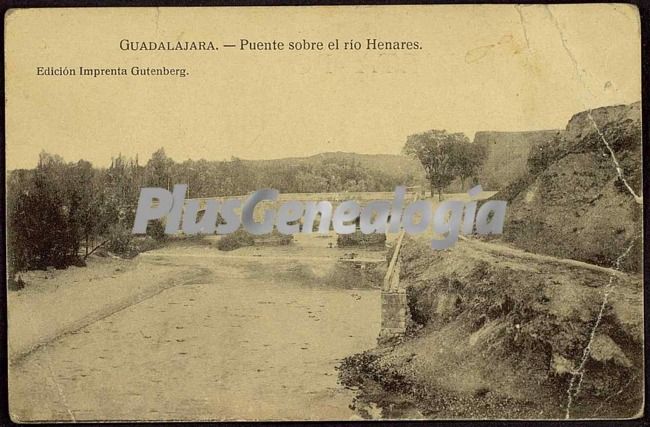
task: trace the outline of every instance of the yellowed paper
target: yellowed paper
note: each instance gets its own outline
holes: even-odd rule
[[[13,9],[5,14],[5,47],[9,397],[10,415],[15,422],[125,421],[441,419],[555,419],[632,418],[642,414],[644,401],[642,267],[641,51],[638,9],[626,4],[584,4],[576,5],[507,5]],[[365,233],[363,213],[347,235],[336,225],[305,215],[311,203],[329,202],[336,211],[347,200],[362,210],[382,200],[392,209],[373,233]],[[177,228],[170,232],[173,212],[147,222],[146,233],[132,233],[144,187],[170,194],[184,184]],[[240,217],[251,194],[264,188],[279,190],[278,200],[259,205],[252,220],[262,222],[266,210],[273,219],[272,231],[257,236],[243,222],[237,231],[219,232],[234,221],[208,207],[233,203],[232,217]],[[505,201],[502,229],[495,225],[499,215],[473,216],[491,201]],[[463,227],[433,216],[457,200]],[[183,224],[203,216],[210,224],[195,236]],[[294,221],[280,226],[282,205],[300,210]],[[432,242],[453,235],[446,250],[432,249]]]

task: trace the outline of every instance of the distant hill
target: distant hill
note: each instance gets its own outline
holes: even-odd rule
[[[294,157],[266,160],[244,160],[253,166],[258,165],[270,166],[275,165],[300,165],[321,164],[325,162],[354,162],[371,171],[376,171],[400,179],[404,179],[404,184],[414,181],[420,183],[425,183],[424,171],[420,163],[416,160],[403,155],[383,154],[363,154],[344,152],[325,152],[306,157]]]

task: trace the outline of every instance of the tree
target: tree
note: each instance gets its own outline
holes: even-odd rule
[[[461,182],[461,188],[465,190],[465,181],[469,178],[476,180],[480,169],[484,162],[487,154],[487,147],[483,145],[463,141],[459,141],[452,146],[450,157],[451,166],[454,174],[460,178]]]
[[[78,236],[76,247],[78,251],[79,245],[78,241],[84,241],[85,249],[85,255],[86,257],[91,249],[91,241],[99,231],[100,217],[99,195],[96,170],[92,166],[90,162],[80,160],[75,164],[69,166],[69,172],[66,176],[65,186],[70,208],[69,215],[71,227],[70,228],[71,233]]]
[[[59,168],[63,164],[39,163],[39,167],[31,173],[29,180],[24,182],[24,186],[10,197],[8,217],[8,246],[10,268],[12,272],[28,269],[39,268],[44,269],[49,266],[53,266],[61,268],[70,264],[76,256],[75,249],[79,247],[75,234],[70,232],[74,225],[70,222],[69,209],[64,202],[62,189],[53,178],[60,173]]]
[[[152,155],[146,166],[147,172],[146,171],[147,179],[146,184],[151,187],[156,187],[165,188],[171,191],[172,187],[172,169],[175,162],[166,155],[164,148],[160,148],[155,152]]]
[[[403,149],[404,153],[419,160],[422,164],[425,170],[426,176],[429,182],[432,196],[437,189],[439,201],[441,198],[442,190],[451,183],[456,176],[457,171],[454,160],[453,152],[455,144],[469,143],[469,139],[463,133],[448,133],[444,130],[431,130],[423,133],[408,136],[407,141]]]

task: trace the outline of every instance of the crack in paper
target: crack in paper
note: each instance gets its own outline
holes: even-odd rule
[[[614,281],[615,277],[612,273],[605,288],[602,302],[595,322],[590,333],[589,339],[587,344],[583,351],[581,361],[577,369],[573,371],[572,376],[567,389],[567,403],[565,415],[565,419],[571,418],[571,411],[574,400],[580,391],[584,377],[584,368],[590,354],[592,345],[597,329],[601,322],[604,311],[608,303],[609,296],[614,288]],[[596,131],[609,152],[619,179],[623,182],[637,204],[643,204],[643,198],[637,195],[631,187],[623,175],[622,169],[609,143],[595,121],[592,114],[592,109],[586,106],[585,107],[589,121]],[[548,5],[544,6],[551,20],[555,26],[559,34],[562,45],[573,65],[575,69],[576,75],[588,94],[593,96],[582,77],[582,73],[577,60],[568,46],[562,30],[557,19]],[[632,241],[628,248],[618,257],[615,263],[615,270],[619,270],[621,262],[630,252],[638,237],[637,235]]]
[[[623,182],[625,186],[632,196],[637,204],[643,204],[643,198],[636,194],[623,175],[623,172],[613,150],[592,115],[592,108],[586,106],[583,101],[583,106],[587,111],[587,115],[590,122],[596,131],[609,152],[619,179]],[[584,81],[578,62],[568,46],[563,32],[557,19],[547,4],[545,8],[551,20],[557,29],[559,34],[562,45],[570,59],[575,69],[576,75],[583,86],[590,96],[594,96]]]
[[[522,10],[522,5],[518,4],[515,7],[519,15],[520,21],[522,27],[524,38],[526,42],[527,50],[530,50],[530,45],[529,38],[527,32],[525,21]]]
[[[54,373],[51,367],[51,362],[46,354],[47,361],[47,365],[49,374],[47,374],[48,379],[53,383],[62,402],[64,407],[69,415],[72,422],[75,423],[77,422],[76,418],[73,413],[68,404],[67,399],[60,384],[56,381],[54,377]],[[35,363],[43,370],[44,370],[42,366],[37,362]]]
[[[597,317],[590,333],[588,342],[583,350],[583,354],[578,368],[572,372],[572,376],[567,389],[567,403],[565,415],[565,419],[569,419],[571,415],[572,404],[580,391],[584,377],[584,368],[591,352],[591,347],[596,334],[596,331],[600,324],[606,307],[608,303],[610,295],[614,288],[614,283],[615,275],[611,274],[608,282],[604,289],[603,297]],[[615,266],[615,270],[619,270],[622,261],[630,252],[638,237],[635,237],[625,251],[616,259]],[[576,385],[576,380],[578,381]]]

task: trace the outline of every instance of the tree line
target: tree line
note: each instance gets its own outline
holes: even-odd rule
[[[83,265],[85,258],[102,245],[117,253],[125,253],[131,249],[131,233],[138,196],[142,187],[160,187],[172,190],[174,183],[188,184],[188,198],[204,198],[234,195],[244,195],[261,188],[274,188],[283,193],[393,191],[396,186],[417,184],[419,178],[413,174],[371,169],[352,159],[329,158],[316,162],[271,161],[267,162],[246,161],[236,158],[226,161],[188,160],[176,163],[161,148],[143,165],[137,160],[118,155],[107,168],[94,167],[89,161],[67,162],[58,155],[41,152],[36,168],[10,171],[7,176],[7,237],[10,277],[16,272],[30,269],[61,268],[71,265]],[[437,190],[439,194],[456,178],[460,178],[463,186],[468,178],[474,179],[484,156],[482,149],[469,141],[464,135],[434,130],[409,136],[403,151],[421,161],[432,191]],[[151,236],[164,237],[159,224],[151,224]]]
[[[131,233],[139,192],[142,187],[160,187],[170,189],[177,183],[188,183],[188,198],[246,195],[260,188],[274,188],[283,192],[391,191],[398,185],[411,184],[400,176],[366,168],[353,160],[329,159],[317,163],[267,162],[254,162],[233,158],[229,161],[190,160],[177,162],[167,156],[161,147],[143,166],[138,160],[117,156],[108,168],[96,168],[89,161],[67,162],[58,155],[41,152],[36,168],[10,171],[7,176],[8,257],[10,273],[31,269],[62,268],[71,265],[83,265],[85,258],[97,248],[104,245],[117,253],[128,251],[131,243]],[[155,228],[151,233],[159,236],[162,232]]]

